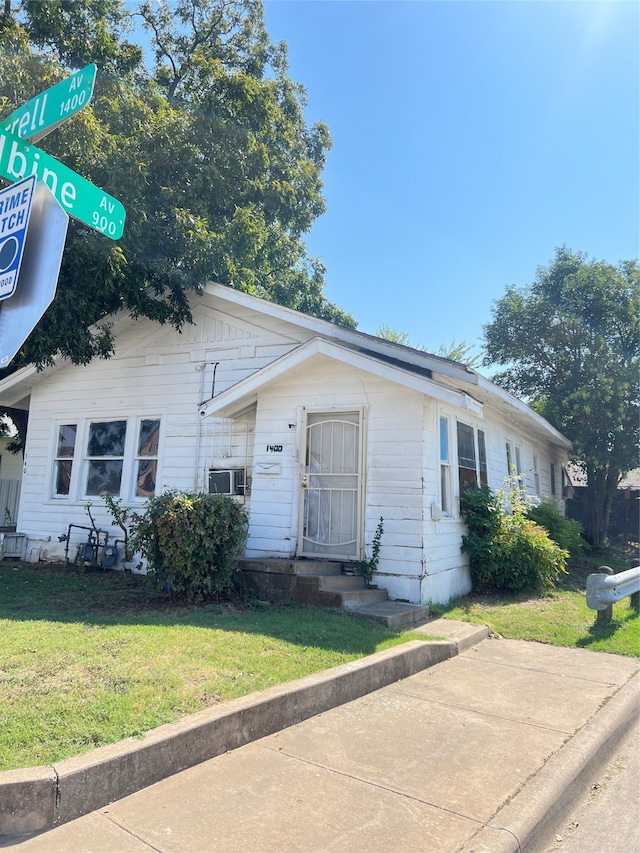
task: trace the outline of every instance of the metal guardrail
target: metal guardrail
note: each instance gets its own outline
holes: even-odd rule
[[[602,566],[599,572],[590,574],[587,578],[586,593],[586,603],[590,609],[598,611],[598,621],[609,621],[612,616],[612,604],[627,596],[631,596],[633,606],[640,607],[640,565],[614,575],[610,567]]]

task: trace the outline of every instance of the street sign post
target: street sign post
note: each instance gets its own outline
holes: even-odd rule
[[[55,296],[70,215],[114,240],[122,236],[125,217],[124,207],[120,202],[51,156],[25,141],[37,141],[88,104],[93,92],[96,72],[96,65],[89,65],[29,101],[0,122],[0,175],[14,184],[0,194],[0,300],[4,300],[0,306],[0,367],[7,367],[34,328]]]
[[[88,104],[92,96],[96,75],[96,65],[90,64],[28,101],[0,122],[0,128],[6,130],[22,139],[30,140],[34,144]]]
[[[116,199],[97,187],[56,159],[5,130],[0,130],[0,175],[12,182],[32,175],[46,184],[67,214],[116,241],[124,231],[125,212],[123,205]]]
[[[11,297],[15,291],[24,251],[25,239],[29,222],[35,182],[33,176],[0,191],[0,300]]]

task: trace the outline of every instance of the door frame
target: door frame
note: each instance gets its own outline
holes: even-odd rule
[[[296,541],[296,557],[343,561],[356,561],[362,558],[364,541],[365,504],[366,486],[366,443],[367,407],[359,405],[343,406],[316,406],[300,408],[299,457],[297,469],[297,476],[294,487],[297,492],[294,504],[297,508]],[[338,416],[342,413],[354,413],[358,413],[359,421],[358,476],[356,520],[356,555],[326,555],[304,552],[303,547],[304,499],[306,489],[302,485],[306,470],[306,452],[308,415],[334,415]]]

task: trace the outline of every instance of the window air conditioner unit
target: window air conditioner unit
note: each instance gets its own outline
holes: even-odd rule
[[[245,469],[229,469],[225,470],[209,470],[209,494],[215,494],[236,496],[245,494]]]

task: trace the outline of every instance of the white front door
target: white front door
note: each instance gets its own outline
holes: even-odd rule
[[[356,559],[360,557],[361,537],[362,446],[362,417],[360,411],[307,413],[303,431],[298,548],[298,556]]]

